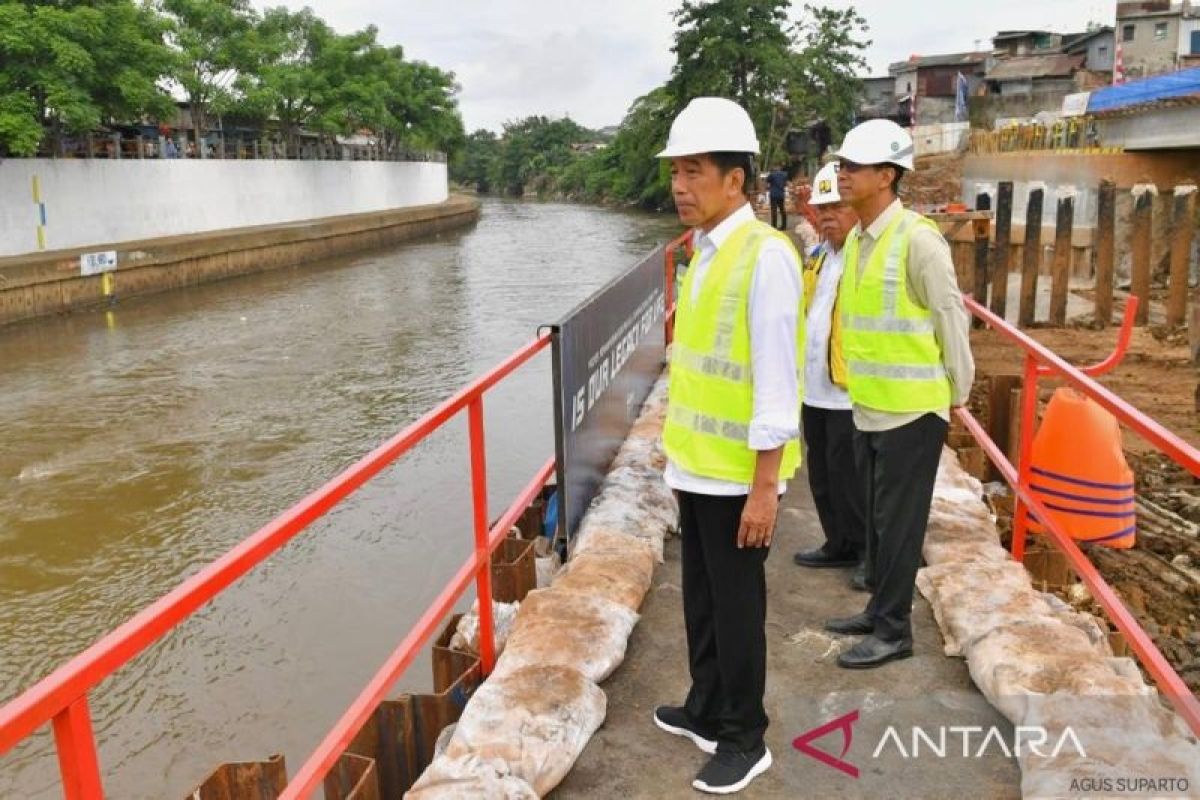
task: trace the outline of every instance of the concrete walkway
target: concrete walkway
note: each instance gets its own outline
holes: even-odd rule
[[[854,640],[824,635],[821,620],[861,610],[867,597],[848,588],[849,570],[807,570],[792,565],[791,554],[824,541],[803,473],[791,485],[781,508],[779,528],[767,566],[769,593],[767,631],[769,654],[766,706],[772,722],[766,737],[775,765],[740,795],[749,798],[1003,798],[1020,796],[1020,772],[993,737],[981,758],[976,756],[992,725],[1011,749],[1013,728],[974,688],[963,660],[942,656],[942,640],[927,603],[918,594],[914,614],[916,656],[872,671],[848,671],[835,666],[836,655]],[[602,686],[608,697],[607,721],[587,746],[572,771],[551,796],[563,800],[571,798],[693,798],[703,796],[691,788],[691,780],[707,758],[686,740],[655,729],[650,715],[658,703],[681,703],[689,686],[680,587],[679,540],[668,540],[664,563],[657,570],[622,667]],[[857,779],[792,747],[799,735],[858,710],[859,718],[850,725],[852,739],[844,760],[859,771]],[[844,737],[840,728],[813,740],[813,746],[840,757]],[[944,756],[940,756],[921,738],[919,755],[913,755],[914,727],[919,727],[936,746],[945,730]],[[967,732],[949,730],[953,726],[975,728]],[[895,739],[886,733],[894,725]],[[965,736],[969,756],[963,756]]]

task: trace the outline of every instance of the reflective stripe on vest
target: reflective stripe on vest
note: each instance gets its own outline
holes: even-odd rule
[[[907,293],[907,262],[912,233],[917,225],[932,224],[919,215],[903,209],[884,231],[860,277],[859,272],[860,229],[853,230],[846,244],[846,262],[839,294],[843,326],[843,345],[849,373],[848,388],[853,402],[869,408],[895,413],[910,413],[942,410],[950,405],[950,385],[936,338],[931,312],[911,301]]]
[[[752,482],[758,454],[748,446],[749,428],[753,413],[753,396],[748,305],[750,288],[760,249],[772,235],[792,244],[769,226],[754,219],[738,227],[714,254],[698,296],[694,292],[695,268],[701,254],[698,249],[681,288],[670,365],[668,413],[663,435],[668,457],[682,469],[695,475],[744,484]],[[797,438],[785,445],[779,478],[791,478],[800,461],[799,443]],[[796,364],[798,376],[803,364],[803,325],[798,322]]]

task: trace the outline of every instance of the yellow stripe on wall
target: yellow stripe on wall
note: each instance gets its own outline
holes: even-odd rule
[[[32,175],[32,195],[34,203],[41,203],[41,193],[40,176],[36,175]]]

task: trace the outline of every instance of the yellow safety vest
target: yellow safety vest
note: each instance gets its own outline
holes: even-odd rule
[[[693,303],[694,268],[701,255],[697,249],[680,291],[670,369],[668,413],[663,435],[667,456],[682,469],[695,475],[744,484],[752,483],[758,454],[748,446],[748,433],[753,414],[753,392],[748,303],[752,276],[762,245],[771,236],[779,239],[795,250],[787,236],[754,219],[739,226],[718,250],[708,268],[703,289]],[[799,438],[786,443],[778,478],[791,479],[800,463]],[[797,324],[796,371],[801,381],[804,350],[804,324]]]
[[[833,304],[830,335],[827,353],[827,367],[831,382],[835,385],[844,388],[847,384],[847,369],[842,345],[841,318],[839,312],[840,290]],[[820,272],[826,260],[827,251],[822,249],[818,256],[809,260],[803,273],[805,304],[811,309],[811,301],[815,294]]]
[[[857,226],[848,237],[845,247],[845,264],[839,291],[843,328],[843,347],[848,369],[848,390],[853,402],[872,409],[895,413],[915,413],[941,410],[950,407],[951,385],[944,368],[942,351],[935,337],[931,312],[911,300],[907,290],[907,264],[911,234],[919,224],[937,230],[935,222],[907,209],[897,214],[881,235],[859,281],[858,266],[860,231]]]

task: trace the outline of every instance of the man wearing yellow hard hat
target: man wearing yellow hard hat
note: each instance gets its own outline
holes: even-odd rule
[[[757,219],[744,194],[759,147],[755,129],[745,110],[727,98],[694,98],[672,123],[666,147],[657,157],[671,160],[672,195],[681,221],[693,228],[694,254],[680,291],[670,369],[668,412],[663,434],[668,463],[664,477],[679,499],[683,596],[691,685],[682,706],[660,706],[653,714],[657,727],[690,740],[711,757],[692,781],[693,788],[718,795],[740,791],[772,764],[763,736],[769,722],[764,706],[766,670],[766,587],[764,566],[774,531],[779,498],[799,465],[800,374],[803,350],[803,300],[799,257],[787,236]]]
[[[865,636],[837,659],[844,668],[869,668],[912,655],[911,605],[941,449],[948,429],[950,408],[967,402],[974,377],[968,322],[947,243],[932,221],[903,207],[897,195],[903,173],[913,169],[913,140],[905,130],[889,120],[869,120],[849,130],[838,153],[838,193],[857,211],[860,220],[847,239],[838,301],[842,318],[842,346],[855,427],[855,457],[865,499],[867,575],[874,588],[863,613],[825,623],[828,631]]]
[[[856,473],[853,444],[854,429],[851,400],[846,387],[846,366],[841,343],[841,322],[837,298],[843,267],[844,243],[859,218],[853,208],[842,200],[838,191],[836,163],[823,165],[814,178],[809,204],[816,209],[822,241],[809,256],[803,275],[807,311],[802,426],[809,486],[826,541],[819,547],[794,553],[795,564],[810,568],[856,568],[850,583],[855,589],[866,592],[868,583],[863,560],[865,551],[865,528],[862,488]]]

